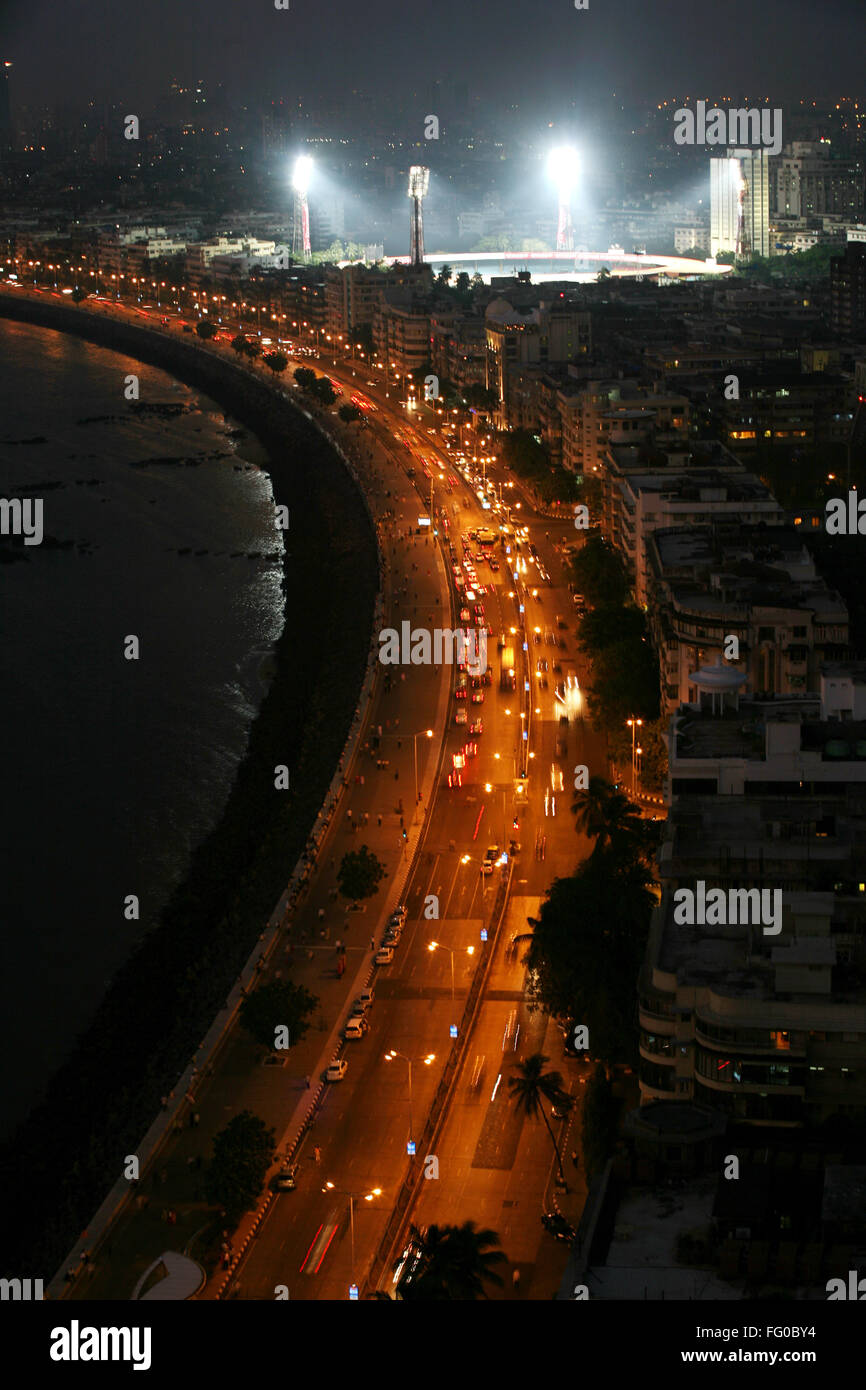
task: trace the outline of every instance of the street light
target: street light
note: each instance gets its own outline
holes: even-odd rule
[[[462,948],[470,958],[474,953],[476,947],[472,946],[454,949],[449,948],[435,941],[431,941],[428,945],[428,949],[431,953],[436,951],[437,949],[446,951],[450,957],[451,973],[451,996],[452,1004],[454,1001],[454,956],[459,953]],[[465,856],[461,862],[465,862],[470,856]]]
[[[351,1252],[351,1283],[355,1285],[354,1207],[354,1201],[360,1199],[358,1195],[341,1189],[337,1189],[333,1183],[328,1180],[322,1188],[323,1192],[331,1191],[347,1197],[349,1201]],[[382,1188],[374,1188],[368,1193],[363,1195],[363,1200],[370,1202],[376,1197],[382,1194]]]
[[[627,726],[631,728],[632,742],[632,795],[636,795],[636,729],[643,726],[643,720],[632,717],[626,721]]]
[[[409,1118],[409,1140],[411,1144],[413,1136],[412,1103],[412,1059],[395,1048],[384,1055],[387,1062],[399,1057],[407,1062],[408,1072],[408,1096]],[[431,1053],[420,1059],[421,1063],[428,1066],[435,1060],[435,1054]]]
[[[434,733],[433,729],[426,729],[413,734],[392,733],[380,735],[380,738],[394,738],[401,739],[406,736],[413,738],[414,778],[415,800],[416,808],[419,802],[418,783],[417,740],[423,736],[429,739],[433,737]]]

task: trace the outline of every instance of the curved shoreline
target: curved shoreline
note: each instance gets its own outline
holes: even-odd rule
[[[0,296],[0,316],[76,334],[167,371],[207,394],[252,431],[267,448],[275,504],[289,507],[288,553],[294,533],[303,535],[306,551],[327,559],[327,566],[301,565],[286,596],[285,625],[273,648],[276,673],[250,729],[248,744],[218,824],[192,854],[187,872],[155,926],[120,968],[89,1026],[49,1084],[46,1094],[3,1148],[4,1175],[17,1200],[7,1205],[3,1246],[17,1267],[53,1268],[70,1247],[117,1176],[123,1153],[131,1153],[218,1013],[263,930],[315,825],[352,723],[366,667],[379,582],[376,537],[363,494],[325,435],[293,404],[231,362],[161,332],[98,317],[80,309]],[[290,767],[290,791],[275,792],[273,769],[280,762]],[[294,651],[299,641],[314,648],[300,664]],[[65,1151],[62,1172],[51,1158],[59,1142]],[[45,1213],[44,1229],[33,1230],[33,1213]],[[46,1211],[45,1192],[52,1192],[52,1215]]]

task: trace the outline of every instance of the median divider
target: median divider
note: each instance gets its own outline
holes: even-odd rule
[[[416,1149],[416,1157],[425,1155],[435,1143],[445,1116],[446,1107],[465,1053],[497,946],[510,890],[514,867],[513,859],[509,864],[507,877],[501,878],[490,920],[493,928],[483,946],[479,967],[473,976],[458,1029],[458,1038],[453,1045],[445,1065]],[[366,1291],[373,1291],[387,1267],[423,1180],[423,1161],[417,1165],[411,1159],[395,1205],[379,1245],[364,1279],[357,1282]]]

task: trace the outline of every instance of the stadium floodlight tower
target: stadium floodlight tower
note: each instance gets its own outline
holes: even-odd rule
[[[423,212],[422,204],[429,188],[429,168],[422,166],[411,166],[409,172],[408,196],[412,199],[410,247],[410,259],[413,266],[421,266],[424,261]]]
[[[312,159],[308,156],[299,156],[295,163],[293,174],[293,185],[295,196],[295,203],[293,223],[293,237],[292,252],[293,256],[302,255],[304,261],[309,260],[311,253],[308,189],[312,168]]]
[[[574,251],[574,237],[571,213],[571,198],[577,179],[579,164],[577,153],[572,147],[559,147],[551,152],[548,163],[548,170],[557,188],[559,206],[556,250],[561,251]]]

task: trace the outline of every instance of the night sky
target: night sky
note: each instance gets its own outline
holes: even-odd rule
[[[142,108],[164,96],[170,76],[225,83],[231,101],[274,95],[338,96],[347,89],[425,92],[435,77],[466,81],[470,96],[533,108],[542,94],[549,105],[615,89],[626,103],[652,102],[670,95],[765,95],[780,103],[803,96],[859,95],[863,85],[863,57],[866,46],[866,0],[590,0],[589,11],[575,11],[572,0],[385,0],[291,0],[290,11],[276,11],[271,0],[88,0],[3,0],[0,22],[0,55],[14,62],[12,102],[43,103],[113,100]]]

